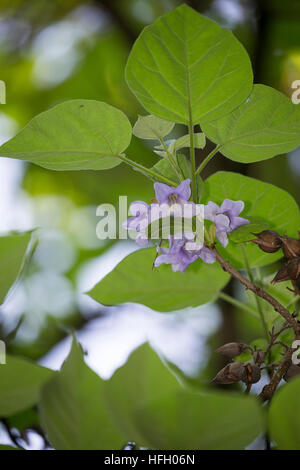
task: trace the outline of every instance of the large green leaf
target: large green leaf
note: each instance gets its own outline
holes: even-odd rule
[[[194,124],[216,119],[230,112],[245,100],[250,93],[252,86],[252,72],[249,58],[243,47],[230,31],[219,27],[216,23],[201,15],[186,5],[182,6],[159,18],[151,25],[145,28],[134,45],[126,67],[126,78],[129,86],[148,112],[161,118],[187,124],[191,121]]]
[[[148,345],[144,345],[133,353],[126,364],[116,372],[109,381],[105,383],[106,402],[115,420],[129,439],[137,441],[141,445],[156,449],[242,449],[249,444],[264,429],[262,413],[259,405],[254,398],[250,397],[230,395],[226,393],[194,392],[183,387]]]
[[[27,232],[25,233],[19,233],[0,237],[0,304],[3,302],[12,284],[17,280],[24,262],[24,257],[31,238],[32,232]]]
[[[285,191],[272,185],[240,174],[220,171],[214,174],[205,181],[205,189],[204,202],[213,201],[220,205],[226,197],[231,200],[242,200],[245,204],[245,208],[241,215],[242,217],[253,216],[257,221],[261,221],[268,224],[268,228],[275,230],[282,234],[286,233],[290,236],[296,236],[300,226],[300,215],[299,208],[294,199]],[[272,254],[267,254],[262,251],[254,244],[250,242],[244,245],[247,257],[252,267],[266,265],[275,261],[283,256],[282,251]],[[243,255],[239,244],[230,242],[226,248],[219,247],[224,257],[228,259],[238,268],[244,267]]]
[[[79,170],[88,169],[97,170],[111,168],[121,163],[121,159],[116,158],[129,146],[132,134],[131,124],[125,115],[119,110],[105,103],[91,100],[71,100],[60,104],[35,117],[12,139],[0,147],[0,156],[30,161],[45,168],[55,170]]]
[[[131,254],[121,261],[116,268],[95,286],[88,294],[100,303],[107,305],[120,304],[126,302],[133,302],[143,304],[155,310],[165,312],[203,304],[215,300],[218,295],[219,290],[223,288],[229,280],[229,276],[216,264],[208,265],[199,260],[189,267],[184,275],[179,272],[173,273],[170,265],[161,266],[156,270],[151,269],[155,258],[156,249],[142,249]]]
[[[249,163],[264,160],[272,157],[276,155],[285,153],[294,149],[300,145],[300,107],[292,103],[291,100],[273,88],[262,85],[254,85],[253,90],[248,99],[240,106],[231,113],[213,122],[203,124],[202,129],[207,136],[214,142],[221,146],[219,151],[232,160],[244,163]]]
[[[39,366],[24,359],[10,356],[7,356],[6,360],[6,364],[0,365],[0,416],[6,417],[11,416],[36,404],[38,400],[41,389],[44,385],[51,377],[53,372],[46,368]]]
[[[43,388],[40,404],[41,419],[51,443],[57,450],[88,450],[111,449],[120,449],[125,442],[124,438],[117,430],[111,420],[103,399],[103,381],[84,362],[82,350],[74,339],[71,351],[60,372],[56,374],[50,382]]]
[[[300,393],[300,378],[294,378],[294,379],[277,392],[272,400],[269,412],[269,430],[270,436],[278,446],[279,449],[286,450],[300,450],[300,403],[299,399]]]

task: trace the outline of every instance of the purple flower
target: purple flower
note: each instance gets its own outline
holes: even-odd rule
[[[146,229],[149,223],[149,218],[150,206],[142,201],[136,201],[131,204],[129,209],[133,216],[123,223],[123,227],[126,229],[134,230],[138,233],[135,240],[138,245],[142,247],[146,246],[148,244],[148,240],[146,234]]]
[[[197,247],[196,242],[191,242],[186,239],[177,240],[170,236],[170,243],[169,248],[163,247],[159,247],[158,252],[162,254],[158,257],[157,257],[154,264],[156,267],[162,264],[171,264],[173,272],[182,271],[180,272],[184,273],[188,266],[198,259],[200,257],[204,262],[209,263],[213,263],[216,259],[214,254],[207,247],[203,247],[197,250],[191,248]]]
[[[157,201],[161,205],[167,204],[171,209],[172,214],[176,216],[182,216],[187,218],[192,217],[198,214],[199,212],[197,208],[197,205],[189,201],[191,194],[190,179],[186,179],[179,184],[176,188],[162,183],[155,183],[154,186]]]
[[[230,233],[237,228],[243,225],[250,223],[247,219],[237,216],[242,212],[244,208],[244,201],[232,201],[228,199],[225,199],[220,207],[212,201],[208,202],[204,209],[204,215],[205,219],[209,220],[215,223],[216,229],[216,235],[223,247],[226,247],[228,243],[227,233]]]

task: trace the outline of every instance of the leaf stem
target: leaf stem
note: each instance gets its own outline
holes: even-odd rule
[[[194,137],[194,129],[191,116],[191,111],[190,113],[189,126],[190,146],[190,158],[191,162],[192,178],[192,197],[194,202],[197,203],[197,191],[196,170],[195,154]]]
[[[249,306],[244,303],[243,303],[227,294],[223,292],[220,292],[219,294],[219,298],[221,298],[231,304],[249,313],[254,316],[255,316],[256,319],[258,319],[256,312],[257,311],[253,309]]]
[[[178,165],[177,165],[175,160],[173,160],[173,158],[168,148],[163,139],[159,137],[159,140],[167,155],[167,157],[170,163],[177,175],[180,181],[184,179],[183,175],[181,171],[179,171]]]
[[[198,175],[200,173],[219,150],[220,146],[219,145],[215,147],[203,161],[199,166],[196,171],[196,175]]]
[[[169,185],[176,187],[177,185],[176,183],[161,175],[155,172],[148,168],[147,168],[140,164],[130,159],[126,156],[123,154],[121,154],[117,156],[120,159],[131,166],[140,170],[141,171],[146,173],[160,180]]]

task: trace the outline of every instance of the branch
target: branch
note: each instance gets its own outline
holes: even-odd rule
[[[260,398],[264,401],[269,400],[272,398],[281,380],[288,370],[292,363],[292,355],[295,349],[291,348],[289,348],[283,359],[280,363],[278,368],[276,372],[273,376],[269,384],[265,385],[265,386],[262,391],[258,396]]]
[[[269,303],[286,321],[294,331],[297,337],[300,335],[300,326],[297,321],[283,305],[278,302],[275,298],[258,286],[246,278],[238,271],[231,265],[231,263],[225,260],[216,249],[214,246],[211,250],[214,252],[219,263],[222,266],[223,270],[229,273],[249,290]]]

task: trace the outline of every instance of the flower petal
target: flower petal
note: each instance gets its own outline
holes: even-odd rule
[[[204,206],[204,218],[207,220],[214,221],[215,218],[218,213],[220,213],[220,207],[215,203],[211,201],[209,201],[207,205]]]
[[[228,239],[226,231],[222,231],[216,230],[216,235],[221,244],[224,248],[226,247],[228,243]]]
[[[182,199],[186,201],[188,201],[191,195],[191,191],[190,184],[191,180],[189,179],[185,179],[187,180],[182,181],[176,189],[175,187],[174,193],[175,193]]]
[[[174,188],[165,184],[156,182],[154,185],[154,187],[156,198],[159,204],[160,204],[164,203],[168,201],[168,196],[177,190]]]
[[[205,247],[203,247],[199,252],[199,257],[206,263],[211,264],[215,262],[216,260],[216,256],[209,248]]]
[[[243,211],[244,207],[244,202],[240,200],[238,201],[234,201],[227,199],[225,199],[222,204],[221,207],[221,211],[224,212],[228,212],[230,216],[237,216]]]

